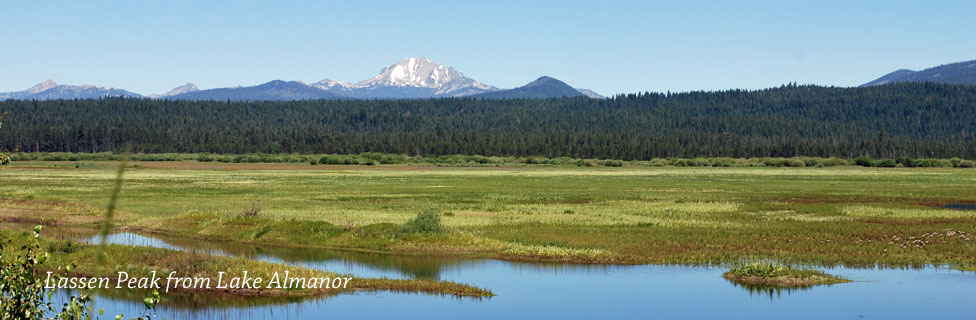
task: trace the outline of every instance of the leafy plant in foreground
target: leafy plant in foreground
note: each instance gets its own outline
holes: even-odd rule
[[[40,274],[50,256],[47,252],[42,252],[39,239],[42,226],[36,226],[33,230],[33,236],[28,244],[22,246],[19,251],[7,249],[12,239],[0,238],[0,320],[17,319],[91,319],[93,311],[90,306],[92,298],[87,291],[83,291],[77,296],[70,296],[61,309],[53,318],[48,318],[45,314],[56,312],[53,297],[56,289],[45,288],[45,279]],[[104,246],[104,238],[108,232],[121,184],[125,163],[124,158],[120,165],[114,190],[106,213],[105,228],[102,233]],[[57,268],[57,273],[52,275],[52,280],[56,282],[63,277],[67,277],[75,266],[73,263],[66,266]],[[159,301],[159,293],[154,291],[152,296],[144,299],[147,312],[154,311]],[[0,168],[5,167],[9,160],[5,154],[0,154]],[[153,317],[147,313],[135,319],[150,319]],[[6,252],[14,253],[13,258],[8,259]],[[119,314],[114,319],[123,319],[123,315]]]

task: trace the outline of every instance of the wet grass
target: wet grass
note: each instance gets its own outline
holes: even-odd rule
[[[256,169],[244,164],[224,164],[217,168],[201,168],[195,163],[172,163],[156,168],[135,162],[127,173],[115,221],[123,228],[187,237],[410,254],[479,256],[521,260],[547,260],[581,262],[720,264],[758,256],[807,264],[861,266],[949,264],[965,270],[976,264],[976,212],[939,207],[949,203],[971,203],[976,200],[976,171],[950,168],[871,168],[849,167],[811,168],[545,167],[495,168],[425,168],[398,166],[327,168],[315,166],[266,165]],[[21,167],[16,162],[4,172],[0,217],[56,224],[95,224],[115,173],[110,168],[31,165]],[[425,210],[438,213],[444,232],[404,232],[402,225]],[[255,205],[261,209],[256,215],[244,214]]]

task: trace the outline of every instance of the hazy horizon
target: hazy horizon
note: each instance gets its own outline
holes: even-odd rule
[[[351,83],[366,79],[402,58],[422,56],[452,67],[477,81],[502,88],[517,87],[544,75],[605,95],[643,91],[681,91],[767,88],[791,82],[832,86],[856,86],[901,68],[919,70],[943,64],[976,59],[976,41],[971,41],[976,24],[969,16],[976,11],[975,2],[911,3],[884,2],[738,3],[653,3],[616,1],[599,5],[587,2],[504,2],[489,4],[438,2],[410,3],[335,3],[245,4],[217,1],[205,3],[185,2],[150,3],[104,2],[97,3],[8,3],[0,5],[10,15],[0,23],[0,36],[7,40],[0,54],[0,92],[21,91],[50,78],[61,84],[87,84],[114,87],[142,94],[162,93],[191,81],[202,89],[255,85],[276,79],[314,82],[327,78]]]

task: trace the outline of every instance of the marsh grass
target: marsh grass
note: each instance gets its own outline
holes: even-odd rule
[[[824,285],[850,282],[848,280],[834,276],[815,270],[807,268],[799,268],[789,264],[767,261],[754,261],[744,263],[734,266],[727,272],[723,274],[723,277],[736,283],[757,286],[792,287],[806,287],[818,285]]]
[[[48,248],[73,248],[68,251],[60,250],[51,252],[48,265],[66,265],[72,262],[75,267],[72,276],[114,276],[120,271],[128,272],[131,277],[148,277],[155,271],[157,276],[166,275],[173,271],[177,271],[177,276],[209,278],[211,285],[215,286],[217,272],[224,272],[232,276],[240,276],[245,269],[250,276],[270,279],[274,272],[281,274],[287,270],[292,277],[350,277],[352,276],[294,266],[289,266],[243,258],[236,258],[156,248],[114,245],[105,245],[101,258],[97,258],[102,249],[101,245],[90,245],[64,240],[40,238],[41,244]],[[214,288],[197,290],[176,288],[170,290],[180,292],[198,292],[216,295],[247,296],[310,296],[332,293],[362,290],[387,290],[401,292],[416,292],[432,294],[479,297],[489,297],[494,295],[490,290],[460,283],[426,279],[414,280],[354,278],[346,289],[297,289],[219,290]],[[1,231],[11,237],[15,240],[28,240],[29,234],[23,232]]]
[[[798,168],[614,167],[418,168],[399,166],[350,167],[343,169],[304,166],[299,170],[287,165],[222,164],[214,168],[196,168],[189,162],[127,169],[125,191],[120,195],[116,223],[126,228],[179,236],[261,243],[351,249],[410,254],[438,254],[590,262],[723,264],[754,256],[789,258],[804,264],[831,265],[919,265],[932,264],[971,265],[976,259],[972,237],[957,236],[976,234],[976,213],[933,207],[941,204],[968,202],[976,192],[976,171],[950,168],[864,168],[856,167]],[[95,197],[113,186],[112,170],[21,167],[15,162],[4,174],[8,188],[0,191],[0,217],[42,220],[60,224],[91,223],[91,209],[105,205]],[[428,208],[441,212],[440,223],[449,233],[402,233],[400,227]],[[241,204],[259,200],[263,209],[258,217],[241,215]]]
[[[844,215],[862,217],[881,217],[890,218],[913,219],[950,218],[969,218],[976,217],[976,212],[969,210],[918,207],[898,208],[875,206],[855,205],[844,207],[841,211]]]

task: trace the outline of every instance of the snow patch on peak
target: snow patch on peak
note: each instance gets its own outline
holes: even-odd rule
[[[378,75],[363,81],[356,84],[355,87],[383,86],[415,87],[438,88],[451,81],[457,79],[464,78],[464,75],[450,67],[439,64],[425,57],[419,58],[405,58],[390,66],[383,68]]]
[[[345,82],[332,80],[327,78],[315,83],[311,86],[327,89],[335,87],[347,88],[353,86],[350,84]]]
[[[311,85],[321,89],[346,97],[371,99],[394,98],[423,98],[447,96],[464,96],[499,90],[492,86],[483,84],[466,77],[460,72],[451,67],[437,63],[426,57],[412,57],[402,59],[393,64],[381,69],[377,75],[354,84],[325,79]]]

